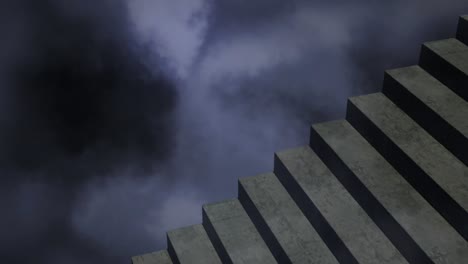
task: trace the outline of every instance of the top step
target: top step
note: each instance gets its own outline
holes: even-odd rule
[[[468,44],[468,15],[464,15],[459,18],[457,33],[457,39],[466,44],[467,46]]]

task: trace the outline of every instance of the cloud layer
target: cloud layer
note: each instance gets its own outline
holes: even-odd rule
[[[0,28],[2,36],[0,47],[0,207],[6,216],[0,219],[0,254],[6,263],[128,263],[130,256],[166,248],[165,231],[201,222],[201,205],[237,196],[237,178],[273,170],[273,151],[307,143],[310,123],[345,117],[346,97],[380,90],[384,69],[417,64],[420,44],[425,41],[454,36],[458,15],[468,12],[466,1],[396,1],[376,4],[371,1],[305,1],[163,0],[93,1],[92,5],[82,1],[49,1],[18,0],[0,4]]]

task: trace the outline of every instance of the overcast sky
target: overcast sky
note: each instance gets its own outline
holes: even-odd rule
[[[272,171],[274,151],[307,144],[310,124],[344,117],[347,96],[380,91],[384,70],[417,64],[421,42],[454,36],[459,15],[468,13],[467,1],[403,0],[390,1],[230,0],[129,0],[59,1],[12,0],[0,2],[0,187],[0,257],[6,263],[64,264],[98,263],[128,264],[131,256],[166,248],[166,231],[201,222],[201,204],[237,197],[237,178]]]

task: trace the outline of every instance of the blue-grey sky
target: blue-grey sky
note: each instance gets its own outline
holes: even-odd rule
[[[310,124],[344,117],[347,96],[380,91],[384,70],[416,64],[422,42],[454,36],[459,15],[468,13],[468,4],[461,0],[352,1],[208,0],[129,0],[59,1],[12,0],[0,2],[0,198],[0,257],[6,263],[66,264],[97,263],[128,264],[131,256],[166,248],[166,231],[201,222],[201,204],[237,197],[237,178],[272,171],[274,151],[307,144]]]

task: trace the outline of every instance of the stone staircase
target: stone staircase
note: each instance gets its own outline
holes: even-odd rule
[[[161,264],[180,263],[184,264],[239,263],[418,263],[468,263],[468,20],[468,16],[462,16],[459,20],[456,38],[423,43],[421,51],[419,65],[385,71],[383,92],[348,98],[346,119],[312,125],[309,145],[274,153],[274,172],[238,179],[238,198],[204,205],[202,209],[203,223],[167,232],[167,250],[133,257],[132,264]]]

